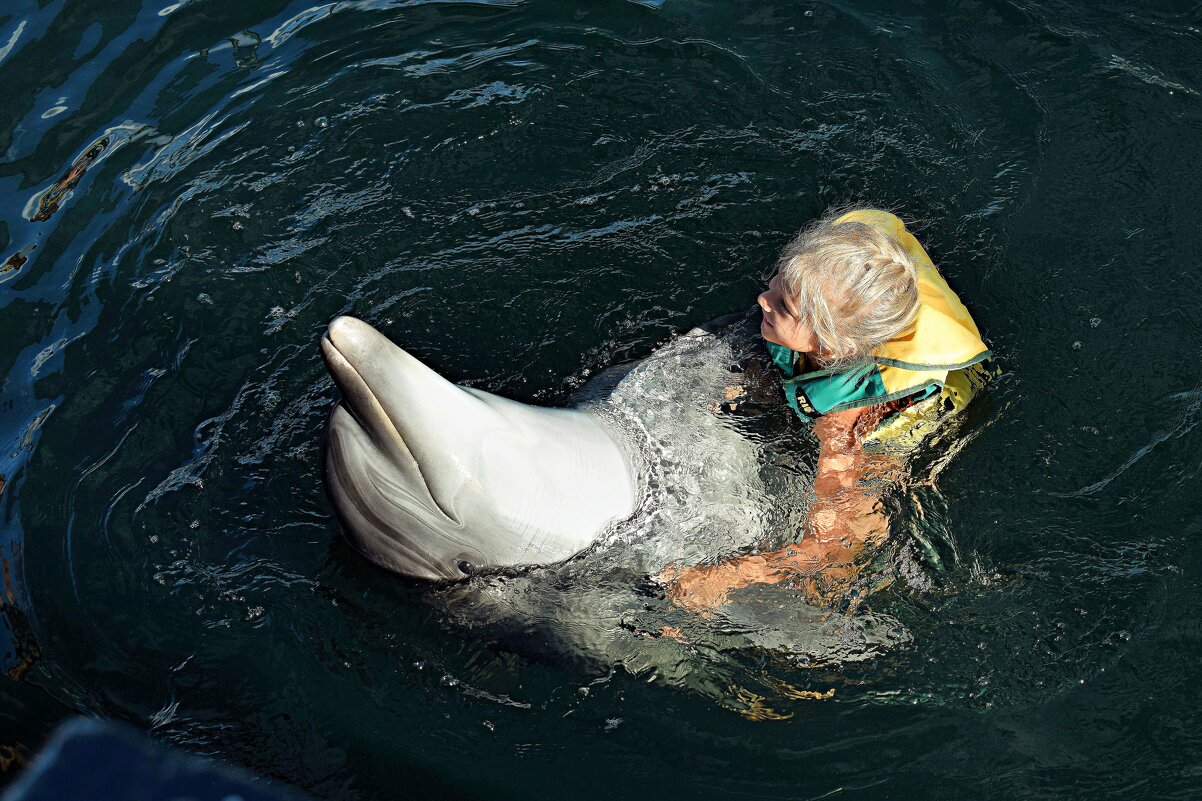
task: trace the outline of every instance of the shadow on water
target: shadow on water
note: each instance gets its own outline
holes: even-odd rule
[[[0,605],[0,776],[7,780],[58,719],[73,711],[118,717],[195,752],[219,755],[327,798],[733,796],[1190,797],[1198,787],[1198,415],[1196,221],[1201,90],[1194,67],[1202,23],[1196,7],[1068,7],[990,0],[904,8],[884,3],[599,3],[580,8],[545,2],[88,2],[13,3],[0,10],[0,306],[0,557],[5,570]],[[814,644],[830,616],[776,593],[750,594],[722,624],[685,619],[635,580],[665,557],[617,541],[565,566],[433,593],[373,570],[343,545],[321,491],[317,443],[334,395],[316,348],[322,329],[341,312],[365,318],[450,378],[528,402],[566,404],[601,370],[681,347],[674,333],[746,305],[792,231],[832,204],[875,202],[903,213],[974,314],[1007,372],[969,411],[954,460],[933,453],[908,490],[885,497],[895,532],[872,573],[893,579],[843,617],[889,645],[847,653]],[[756,448],[771,502],[803,488],[813,443],[780,409],[728,426]],[[689,495],[672,479],[662,489],[681,514],[654,533],[708,531],[732,551],[755,539],[730,502],[728,525],[681,526]],[[448,604],[447,594],[495,587],[502,606]],[[565,647],[537,650],[515,618],[562,637]],[[642,635],[668,623],[692,627],[693,644]],[[761,534],[799,510],[766,502]]]

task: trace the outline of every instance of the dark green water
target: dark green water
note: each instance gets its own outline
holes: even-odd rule
[[[345,2],[317,6],[237,0],[7,3],[0,10],[0,260],[21,253],[0,276],[0,473],[4,583],[0,611],[0,783],[63,716],[78,712],[123,718],[191,751],[221,756],[331,799],[426,797],[505,798],[1195,798],[1202,790],[1202,662],[1199,303],[1197,186],[1202,179],[1202,13],[1196,5],[772,2],[558,3]],[[695,693],[514,652],[446,626],[421,590],[372,569],[342,545],[319,484],[318,435],[335,396],[316,345],[329,318],[348,311],[369,320],[456,380],[529,401],[561,404],[587,373],[651,353],[679,329],[746,305],[791,232],[834,203],[878,203],[906,215],[978,320],[1007,373],[973,408],[973,437],[941,476],[930,516],[956,549],[955,565],[927,592],[899,585],[869,602],[904,621],[914,641],[866,662],[788,677],[836,696],[827,702],[772,700],[789,721],[752,722]]]

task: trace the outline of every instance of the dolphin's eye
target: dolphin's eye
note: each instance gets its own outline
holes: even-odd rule
[[[462,559],[457,562],[457,567],[460,572],[466,576],[471,576],[475,574],[476,570],[476,566],[471,562],[465,559]]]

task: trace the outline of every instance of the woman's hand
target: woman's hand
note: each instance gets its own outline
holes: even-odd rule
[[[722,411],[735,411],[743,403],[747,400],[747,387],[742,384],[733,384],[727,386],[724,393],[724,400],[720,402],[714,402],[708,405],[708,409],[711,414],[717,414]]]
[[[673,566],[665,569],[655,578],[668,585],[666,597],[678,606],[706,618],[728,601],[730,593],[753,584],[773,584],[787,581],[813,605],[824,606],[837,600],[851,585],[859,572],[853,558],[859,549],[850,550],[844,545],[809,539],[769,554],[741,557],[716,564],[680,568]]]
[[[662,571],[657,577],[660,581],[668,584],[667,597],[678,606],[706,617],[729,599],[730,592],[752,584],[772,581],[766,559],[761,556],[746,556],[712,565],[701,565],[682,568],[671,566]]]

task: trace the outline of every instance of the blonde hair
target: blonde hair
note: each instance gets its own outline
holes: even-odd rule
[[[850,210],[842,209],[826,215],[805,228],[783,250],[777,265],[783,289],[796,300],[801,318],[814,332],[821,348],[835,355],[830,363],[847,363],[864,359],[877,348],[902,333],[913,324],[919,307],[917,266],[895,239],[871,225],[853,221],[835,222]]]

